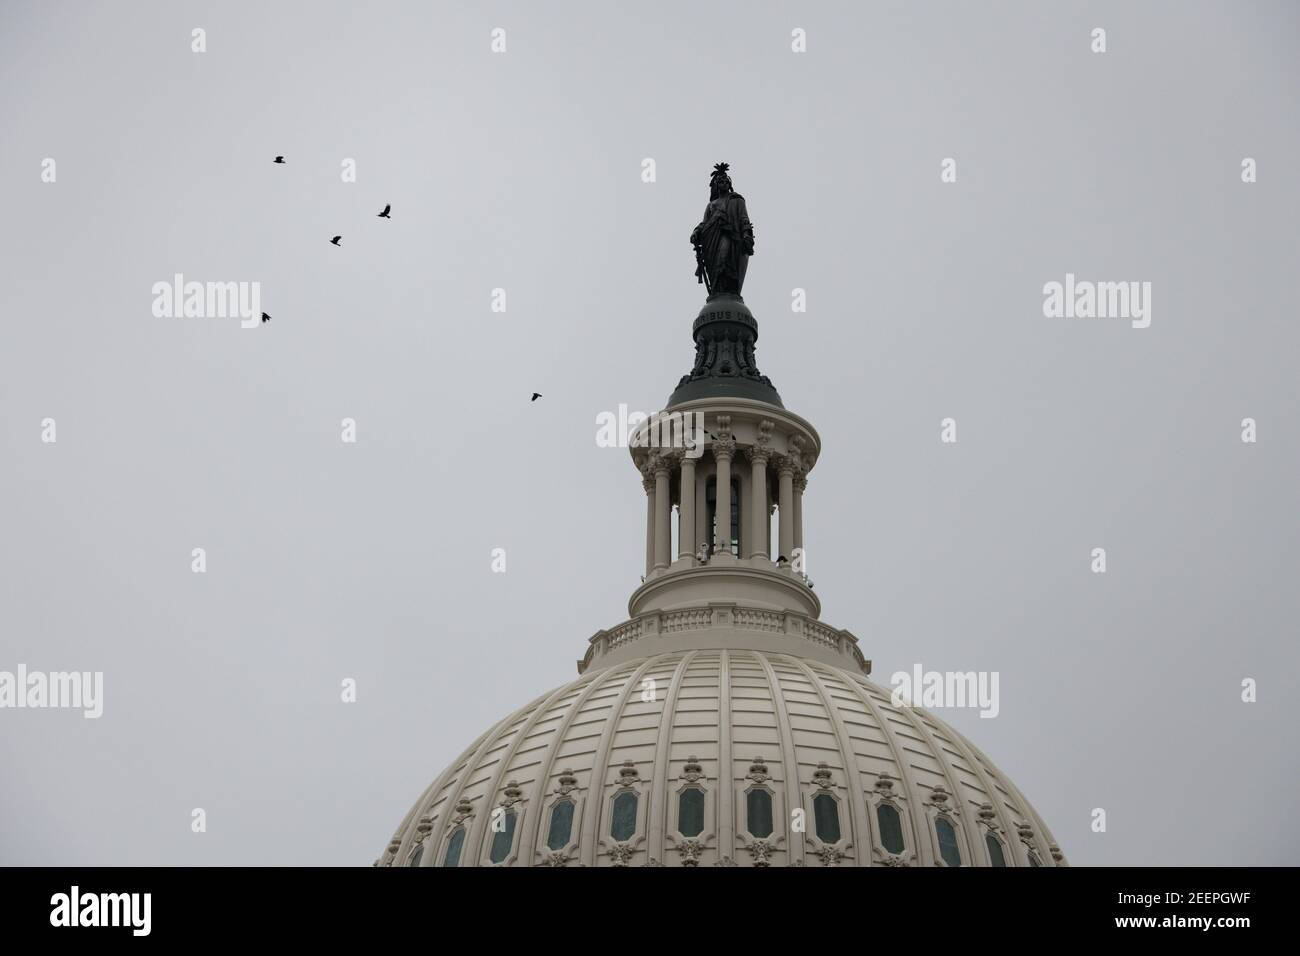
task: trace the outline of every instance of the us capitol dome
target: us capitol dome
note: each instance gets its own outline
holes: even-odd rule
[[[658,417],[642,427],[630,450],[646,496],[645,578],[629,599],[629,619],[590,637],[575,680],[528,703],[483,733],[420,795],[375,864],[381,866],[1062,866],[1067,864],[1044,821],[1006,776],[971,742],[922,708],[892,705],[890,692],[868,680],[871,668],[852,632],[824,623],[811,581],[801,572],[803,494],[822,447],[813,425],[785,408],[775,388],[754,364],[757,322],[739,294],[754,241],[745,203],[732,187],[726,163],[717,165],[703,220],[691,236],[708,299],[694,324],[695,360]]]

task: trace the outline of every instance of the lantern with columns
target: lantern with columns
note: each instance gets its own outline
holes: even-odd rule
[[[821,608],[809,585],[802,522],[802,499],[807,477],[820,452],[820,436],[806,420],[786,410],[770,380],[759,374],[753,360],[758,325],[738,294],[710,296],[693,328],[698,353],[695,369],[683,378],[664,412],[644,424],[630,441],[633,461],[641,473],[647,501],[645,579],[628,603],[633,614],[686,606],[704,597],[756,602],[761,606],[816,615]],[[681,429],[662,427],[664,420],[686,423]],[[692,430],[691,421],[704,427]]]

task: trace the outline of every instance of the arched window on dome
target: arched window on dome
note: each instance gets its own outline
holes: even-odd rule
[[[463,826],[458,826],[453,832],[449,840],[442,865],[444,867],[458,867],[466,833]]]
[[[687,787],[679,793],[678,816],[677,826],[679,831],[684,837],[691,838],[698,837],[704,830],[705,798],[704,791],[697,787]]]
[[[1033,849],[1029,849],[1027,852],[1027,859],[1030,867],[1039,867],[1042,865],[1037,855]]]
[[[880,828],[881,844],[889,853],[900,854],[904,852],[905,846],[900,815],[897,809],[889,803],[881,803],[877,808],[877,821]]]
[[[991,832],[986,832],[985,839],[992,867],[1005,867],[1007,866],[1001,841]]]
[[[613,806],[611,834],[614,840],[621,842],[629,840],[636,833],[638,794],[630,789],[618,794],[613,801]]]
[[[835,844],[840,840],[841,836],[838,808],[838,802],[829,794],[823,793],[815,796],[813,802],[815,830],[818,840],[825,844]]]
[[[747,828],[752,837],[763,839],[769,837],[773,831],[772,795],[765,787],[753,787],[746,796]]]
[[[489,861],[493,864],[498,864],[506,860],[512,850],[517,819],[517,813],[512,809],[507,808],[498,818],[493,820],[494,833],[489,854]]]
[[[560,851],[570,843],[574,816],[575,806],[573,801],[565,799],[556,802],[552,807],[547,839],[547,848],[553,851]]]
[[[961,867],[961,859],[956,832],[951,822],[944,816],[940,815],[935,818],[935,827],[938,838],[940,855],[945,864],[951,867]]]
[[[408,857],[405,865],[408,867],[418,867],[422,858],[424,849],[424,843],[419,843],[413,848]]]

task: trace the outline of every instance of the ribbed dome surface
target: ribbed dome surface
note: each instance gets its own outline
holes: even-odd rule
[[[887,691],[848,671],[805,657],[764,651],[705,649],[667,652],[593,671],[526,706],[493,727],[458,758],[421,797],[377,863],[381,865],[794,866],[1064,865],[1064,860],[1042,820],[1013,786],[970,742],[921,708],[893,707]]]

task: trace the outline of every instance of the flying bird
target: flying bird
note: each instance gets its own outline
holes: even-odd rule
[[[339,246],[341,243],[342,235],[335,235],[330,241],[333,245]]]
[[[285,160],[283,156],[276,156],[273,162],[276,164],[285,164]]]
[[[530,401],[535,402],[538,398],[542,397],[541,393],[533,392]]]
[[[390,214],[391,208],[391,204],[387,204],[384,208],[382,212],[378,214],[378,217],[385,218],[391,218]]]
[[[269,321],[273,318],[268,314],[262,311],[261,316],[261,322],[264,324]]]

